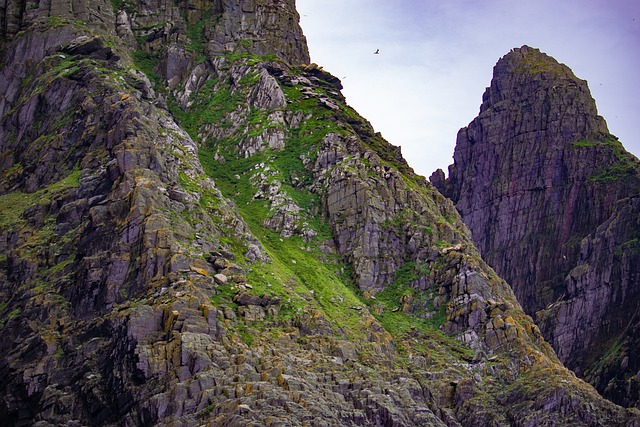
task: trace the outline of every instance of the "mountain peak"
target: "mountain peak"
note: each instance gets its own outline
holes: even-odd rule
[[[296,65],[309,63],[308,47],[299,22],[299,15],[295,7],[295,0],[209,0],[167,3],[158,1],[151,1],[140,3],[135,0],[112,0],[110,5],[107,0],[90,0],[80,7],[69,0],[56,0],[25,8],[23,1],[9,0],[0,11],[0,40],[4,42],[31,28],[46,29],[53,26],[66,32],[66,25],[76,25],[94,33],[98,31],[105,35],[113,31],[113,23],[119,37],[131,48],[135,49],[142,45],[144,51],[157,51],[175,44],[180,45],[186,44],[189,50],[209,58],[231,52],[264,55],[274,55],[290,64]]]
[[[0,326],[0,420],[3,425],[209,425],[213,426],[312,425],[474,426],[481,425],[631,425],[638,413],[617,408],[564,368],[510,289],[482,260],[453,204],[413,172],[399,152],[345,102],[337,79],[309,61],[292,0],[111,0],[31,2],[8,0],[0,10],[0,25],[5,25],[0,52]]]
[[[537,49],[525,45],[519,48],[515,48],[500,59],[494,67],[491,84],[484,93],[481,108],[481,112],[493,107],[503,108],[511,104],[515,109],[519,105],[532,104],[539,100],[546,99],[545,104],[558,104],[558,99],[562,98],[562,103],[573,103],[575,98],[579,98],[580,109],[584,114],[594,119],[584,131],[597,132],[608,132],[605,122],[598,116],[595,102],[592,98],[586,81],[578,78],[569,67]],[[534,114],[545,114],[545,109],[531,112]]]
[[[576,77],[570,68],[535,48],[524,46],[513,50],[497,62],[490,87],[485,92],[480,113],[469,125],[459,131],[449,178],[439,171],[432,176],[432,183],[454,201],[485,260],[512,285],[518,299],[527,313],[536,316],[543,333],[566,365],[587,378],[609,397],[622,404],[636,405],[640,395],[622,392],[623,386],[608,386],[610,380],[617,384],[633,383],[637,365],[622,363],[625,353],[615,351],[607,365],[595,363],[610,348],[602,342],[611,342],[630,351],[637,347],[637,339],[620,332],[637,328],[633,323],[637,293],[626,285],[634,281],[634,265],[639,264],[637,244],[637,197],[640,187],[640,168],[638,160],[626,151],[598,114],[586,82]]]
[[[560,63],[552,57],[546,54],[539,49],[530,47],[525,45],[519,48],[515,48],[498,61],[494,70],[494,76],[500,77],[502,72],[515,73],[530,75],[544,74],[550,78],[563,78],[571,80],[577,80],[571,69],[565,65]]]
[[[299,15],[295,7],[295,0],[244,0],[240,2],[232,0],[215,0],[213,6],[204,9],[204,16],[209,18],[204,30],[209,55],[218,55],[230,50],[234,51],[243,50],[250,54],[265,55],[273,54],[290,63],[296,65],[310,63],[309,55],[306,40],[299,25]]]

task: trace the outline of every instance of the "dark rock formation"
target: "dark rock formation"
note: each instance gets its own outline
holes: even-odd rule
[[[570,69],[537,50],[525,46],[511,51],[496,64],[491,85],[484,94],[479,116],[459,132],[454,157],[447,180],[441,170],[430,179],[442,192],[454,201],[484,258],[510,284],[526,312],[536,317],[544,335],[567,366],[588,379],[607,397],[626,406],[638,405],[638,349],[633,343],[637,341],[640,287],[640,248],[638,244],[639,225],[640,164],[609,132],[603,118],[598,115],[586,83],[574,76]]]
[[[508,285],[482,261],[453,205],[409,168],[398,150],[371,130],[371,126],[344,103],[338,79],[309,62],[293,1],[271,0],[161,2],[157,1],[93,2],[62,1],[40,2],[6,1],[0,11],[3,39],[0,74],[0,305],[3,339],[0,345],[0,421],[6,426],[145,425],[277,426],[282,425],[464,425],[640,425],[638,412],[613,405],[563,367],[531,318],[525,315]]]

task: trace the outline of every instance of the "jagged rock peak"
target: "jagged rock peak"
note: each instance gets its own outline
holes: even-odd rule
[[[193,0],[168,4],[159,0],[142,1],[138,0],[92,0],[84,2],[69,0],[54,0],[39,3],[22,0],[7,0],[0,8],[0,42],[10,40],[18,33],[32,27],[47,28],[52,26],[59,27],[72,23],[89,28],[93,31],[100,29],[106,32],[112,32],[114,28],[120,37],[135,49],[138,43],[147,44],[144,50],[164,48],[176,43],[186,44],[191,51],[202,51],[210,58],[227,52],[242,52],[261,55],[275,55],[293,65],[310,63],[306,40],[299,25],[299,15],[295,6],[295,0]]]
[[[578,86],[580,90],[588,92],[586,82],[577,78],[570,68],[537,49],[525,45],[520,48],[514,48],[497,62],[493,71],[493,78],[490,86],[483,96],[483,103],[481,107],[481,112],[505,100],[522,99],[533,94],[541,88],[557,86],[559,84],[569,85],[573,84]],[[537,83],[532,85],[533,81]]]
[[[213,0],[213,8],[209,24],[205,30],[205,35],[209,42],[208,48],[211,54],[219,54],[231,50],[236,50],[240,47],[250,53],[262,55],[275,54],[292,64],[305,64],[310,62],[306,40],[299,25],[299,15],[295,6],[295,0]],[[205,11],[205,17],[209,15]]]
[[[409,169],[398,148],[390,145],[344,101],[338,80],[316,65],[294,66],[307,57],[292,1],[206,1],[112,0],[99,20],[93,14],[96,3],[86,2],[87,19],[74,15],[80,1],[45,3],[10,3],[18,30],[0,41],[0,331],[0,424],[4,426],[172,426],[383,425],[388,426],[569,425],[638,427],[639,412],[617,408],[565,369],[508,287],[481,259],[453,205]],[[49,4],[67,5],[72,15],[48,14]],[[0,23],[6,23],[7,7],[0,8]]]
[[[462,168],[473,164],[468,156],[470,146],[479,142],[500,145],[505,143],[516,144],[529,140],[532,144],[525,148],[532,156],[541,142],[560,151],[566,145],[581,140],[594,140],[601,141],[610,137],[606,121],[598,114],[595,102],[591,95],[586,81],[576,77],[570,68],[535,48],[524,46],[512,50],[495,64],[491,83],[484,93],[479,116],[458,133],[454,162],[450,168],[450,178],[445,182],[443,173],[436,171],[430,180],[456,203],[459,198],[459,189],[471,183],[457,182],[462,176]],[[538,174],[533,188],[540,184],[542,177]],[[540,162],[534,162],[532,166],[539,168]],[[500,158],[487,160],[494,163]],[[508,147],[496,148],[499,152]],[[487,146],[488,151],[495,149]],[[519,169],[511,169],[517,173]]]
[[[566,365],[590,380],[605,395],[624,405],[637,405],[639,393],[624,391],[626,384],[634,384],[637,364],[625,362],[625,353],[615,349],[634,348],[634,339],[620,332],[637,329],[632,320],[636,316],[638,292],[632,284],[637,282],[638,249],[637,242],[639,206],[636,199],[640,191],[640,164],[609,131],[603,118],[599,116],[586,82],[576,77],[568,67],[536,49],[525,46],[513,50],[497,62],[490,87],[486,90],[479,116],[459,132],[448,179],[439,169],[430,180],[444,194],[454,201],[484,258],[512,287],[526,312],[536,317],[543,333]],[[618,366],[601,370],[607,357],[607,364]]]

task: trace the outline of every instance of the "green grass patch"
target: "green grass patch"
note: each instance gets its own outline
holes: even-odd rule
[[[363,338],[362,315],[353,307],[362,307],[361,301],[339,276],[344,266],[337,262],[326,262],[330,257],[316,249],[322,241],[330,238],[331,234],[326,222],[304,209],[319,203],[317,196],[284,184],[281,188],[302,207],[308,224],[318,233],[312,242],[305,242],[301,236],[283,237],[277,232],[266,229],[263,224],[270,214],[268,201],[253,199],[256,189],[251,180],[251,176],[262,171],[254,168],[260,162],[279,172],[272,178],[284,181],[286,175],[307,173],[298,155],[305,151],[304,147],[258,154],[248,158],[232,155],[232,149],[228,150],[229,159],[223,165],[213,159],[214,146],[200,148],[199,156],[206,173],[213,177],[221,191],[233,200],[253,233],[260,241],[272,262],[252,266],[247,276],[253,287],[252,293],[276,295],[281,298],[280,320],[292,319],[311,310],[317,310],[338,328],[335,332],[342,331],[348,335]],[[227,300],[232,296],[222,293],[217,300]]]
[[[206,24],[210,22],[212,15],[211,10],[204,13],[203,18],[193,23],[188,23],[186,30],[189,41],[187,45],[187,50],[198,53],[203,52],[206,42],[204,34],[204,28]]]
[[[47,26],[52,28],[56,28],[68,25],[71,22],[67,19],[59,16],[48,16],[46,20],[46,24]]]
[[[262,63],[269,62],[282,61],[274,54],[260,55],[247,52],[243,51],[236,51],[234,52],[230,52],[225,55],[225,57],[230,63],[242,63],[249,66],[253,66]]]
[[[141,50],[132,51],[132,54],[135,66],[146,75],[154,86],[154,90],[165,91],[165,83],[163,77],[155,70],[160,61],[160,52],[148,52]]]
[[[196,93],[192,95],[193,102],[188,110],[184,110],[173,101],[169,102],[169,108],[182,127],[189,133],[191,137],[197,140],[200,127],[211,124],[222,124],[226,115],[237,108],[245,97],[240,93],[234,93],[230,84],[228,81],[220,82],[214,79],[208,79]]]
[[[249,72],[242,76],[238,82],[241,85],[248,87],[254,86],[256,84],[260,81],[260,74],[257,72]]]
[[[619,246],[615,249],[614,254],[617,258],[621,258],[625,254],[632,255],[636,255],[640,251],[639,238],[635,238],[624,242]]]
[[[59,53],[44,58],[41,65],[43,73],[34,78],[33,76],[27,77],[21,81],[20,85],[23,90],[20,98],[15,107],[7,113],[7,116],[16,113],[18,109],[22,107],[26,101],[41,94],[58,78],[70,77],[80,70],[80,66],[91,61],[88,59],[76,59],[66,54]],[[44,120],[44,117],[39,117],[34,125],[33,130],[38,130]]]
[[[567,67],[559,63],[552,58],[549,57],[538,52],[529,52],[519,61],[518,66],[514,70],[514,72],[524,74],[531,74],[550,73],[566,75],[571,71]]]
[[[7,318],[10,319],[15,319],[21,316],[21,310],[20,308],[16,308],[7,315]]]
[[[313,120],[320,121],[322,126],[326,127],[329,131],[342,134],[346,132],[345,128],[337,123],[346,121],[360,137],[366,147],[377,153],[381,160],[407,176],[408,180],[415,181],[415,175],[402,156],[400,148],[390,144],[378,133],[374,133],[369,123],[341,100],[321,89],[316,89],[317,94],[331,98],[332,102],[339,106],[339,111],[332,110],[321,104],[317,97],[309,97],[301,92],[300,86],[281,86],[289,102],[288,109],[311,115]]]
[[[240,338],[245,344],[249,346],[253,345],[254,341],[254,338],[252,334],[249,330],[244,323],[240,323],[236,329],[236,331],[238,334]]]
[[[595,183],[603,183],[623,181],[635,178],[640,178],[640,164],[636,158],[626,151],[616,136],[609,134],[601,133],[590,139],[584,139],[572,142],[569,146],[580,149],[599,149],[602,157],[608,158],[609,153],[613,155],[612,163],[607,166],[593,172],[593,174],[589,177],[589,181]]]
[[[30,206],[37,204],[48,204],[59,193],[71,188],[75,188],[79,186],[79,180],[81,171],[76,169],[66,177],[57,182],[51,184],[44,188],[33,193],[24,193],[20,191],[14,191],[0,196],[0,228],[6,227],[24,222],[23,213]]]
[[[60,272],[63,272],[68,265],[72,264],[75,260],[75,254],[71,254],[67,259],[57,264],[49,269],[49,274],[56,274]]]
[[[123,7],[125,2],[123,1],[125,0],[111,0],[111,2],[112,8],[114,12],[119,12]]]
[[[623,163],[614,164],[608,167],[599,170],[588,179],[592,182],[601,183],[621,181],[638,175],[638,165],[625,162]]]
[[[605,348],[607,348],[606,352],[602,356],[597,362],[594,372],[602,372],[605,367],[613,363],[617,360],[621,350],[622,346],[622,340],[618,336],[613,343]]]
[[[423,276],[429,276],[429,267],[428,263],[405,262],[396,272],[393,282],[384,290],[375,295],[375,300],[366,301],[371,305],[381,304],[384,309],[381,314],[375,316],[393,336],[399,336],[409,331],[413,328],[419,327],[423,330],[438,330],[446,321],[446,306],[435,307],[429,297],[429,291],[421,293],[413,288],[413,283]],[[416,313],[404,313],[403,308],[406,304],[411,309],[418,306]]]
[[[180,171],[178,177],[178,183],[183,189],[194,194],[198,197],[198,204],[207,211],[217,210],[219,207],[219,201],[217,195],[210,190],[201,187],[198,183],[187,176],[185,172]]]
[[[452,361],[461,359],[468,361],[473,357],[474,351],[458,340],[442,332],[440,328],[446,321],[446,305],[435,307],[431,299],[432,293],[428,290],[422,293],[411,287],[413,283],[421,276],[428,276],[430,266],[425,263],[406,262],[397,271],[393,282],[383,291],[375,295],[375,299],[366,300],[367,304],[374,308],[375,316],[385,329],[394,337],[401,355],[411,353],[420,353],[426,356],[431,363],[446,365]],[[411,311],[416,308],[415,312],[404,312],[405,303]]]
[[[307,189],[313,182],[313,174],[305,165],[309,160],[312,165],[322,140],[330,132],[341,134],[353,132],[342,121],[340,114],[319,102],[318,98],[304,94],[299,86],[281,86],[288,101],[287,110],[305,116],[297,128],[286,129],[284,150],[272,150],[267,147],[248,158],[241,156],[237,149],[243,138],[259,136],[275,124],[268,123],[268,111],[250,108],[242,123],[234,123],[235,129],[225,125],[229,118],[228,113],[244,107],[244,90],[257,82],[260,75],[250,70],[235,87],[227,80],[208,80],[192,98],[193,102],[187,112],[173,104],[172,110],[179,123],[195,138],[201,135],[203,126],[210,124],[229,129],[225,136],[215,140],[201,141],[198,155],[206,174],[212,177],[223,194],[234,202],[253,234],[261,242],[271,262],[246,265],[247,278],[252,287],[251,292],[257,295],[272,295],[281,298],[279,321],[287,321],[317,311],[335,327],[334,332],[356,340],[364,339],[372,320],[368,313],[370,307],[375,314],[377,306],[384,309],[375,316],[394,337],[402,337],[416,328],[448,348],[457,348],[462,355],[469,350],[438,329],[445,321],[446,306],[433,307],[430,291],[423,295],[411,287],[420,276],[428,275],[431,266],[424,263],[406,263],[396,274],[394,282],[374,299],[364,299],[361,292],[354,284],[349,266],[336,255],[324,254],[318,250],[322,242],[332,238],[330,226],[317,212],[321,198]],[[281,191],[301,208],[298,218],[318,233],[309,243],[298,235],[284,237],[263,225],[272,213],[269,201],[254,197],[258,190],[258,180],[261,184],[278,181]],[[397,148],[390,146],[380,137],[372,134],[366,143],[368,147],[382,153],[383,162],[393,163],[397,168],[406,169]],[[236,53],[227,55],[230,68],[235,60],[249,66],[265,60],[254,55]],[[220,293],[213,298],[214,304],[232,304],[233,292],[230,286],[220,286]],[[404,296],[411,298],[417,313],[395,311]],[[184,189],[191,190],[193,183],[182,173],[179,180]],[[404,217],[413,217],[409,211],[398,217],[398,226]],[[238,262],[242,263],[242,253],[236,252]],[[245,343],[250,338],[237,332]],[[224,163],[215,159],[222,155]],[[246,329],[246,333],[252,334],[254,329]],[[260,181],[255,177],[264,174]]]
[[[18,191],[14,191],[0,196],[0,228],[2,228],[22,222],[23,220],[22,216],[26,208],[32,205],[37,199],[33,193],[29,194]]]
[[[306,251],[307,244],[298,236],[283,238],[279,234],[253,224],[252,229],[267,251],[271,259],[270,264],[263,264],[261,269],[257,269],[248,276],[254,285],[256,292],[268,292],[282,297],[283,305],[280,315],[281,319],[292,318],[303,313],[304,309],[319,309],[331,323],[339,328],[336,332],[342,331],[352,338],[363,338],[362,317],[358,309],[364,306],[361,301],[339,277],[340,264],[323,262],[323,255],[316,250]]]

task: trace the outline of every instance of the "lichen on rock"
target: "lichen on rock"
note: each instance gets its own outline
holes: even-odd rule
[[[4,24],[0,80],[5,95],[0,99],[0,308],[4,338],[0,346],[0,418],[8,425],[504,425],[520,419],[539,425],[634,425],[639,415],[604,400],[562,366],[508,286],[482,260],[453,205],[407,165],[398,148],[389,144],[346,104],[338,78],[311,64],[292,0],[201,1],[172,4],[128,1],[106,3],[53,2],[20,14],[22,2],[10,1],[1,11]]]
[[[640,162],[624,149],[599,115],[586,83],[574,76],[570,69],[536,49],[525,46],[513,50],[496,64],[491,85],[485,92],[479,116],[459,132],[454,157],[447,179],[441,170],[432,176],[432,182],[455,203],[483,256],[512,286],[525,311],[536,318],[546,339],[552,344],[561,360],[579,375],[588,379],[603,395],[625,406],[636,406],[639,396],[636,390],[638,365],[634,362],[621,363],[638,341],[626,331],[636,330],[638,302],[636,286],[638,258],[637,241],[638,191],[640,187]]]

